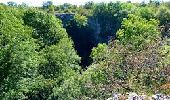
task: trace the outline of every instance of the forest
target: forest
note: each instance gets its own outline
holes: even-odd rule
[[[142,95],[151,96],[157,93],[168,95],[170,94],[170,2],[165,2],[157,0],[150,0],[149,2],[133,3],[129,1],[127,2],[108,2],[95,3],[91,0],[83,5],[76,5],[65,3],[62,5],[54,5],[52,1],[45,1],[41,7],[32,7],[24,3],[20,4],[11,1],[6,4],[0,3],[0,100],[118,100],[118,99],[107,99],[113,96],[114,93],[118,93],[122,94],[119,100],[126,100],[126,94],[132,92]],[[144,99],[127,99],[130,100],[151,100],[146,98]],[[170,96],[169,97],[169,99],[153,99],[156,100],[170,100]]]

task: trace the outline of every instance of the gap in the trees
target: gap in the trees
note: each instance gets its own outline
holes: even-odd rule
[[[84,26],[80,26],[75,20],[74,22],[74,14],[70,14],[64,13],[62,14],[56,14],[56,18],[57,17],[62,20],[63,26],[66,30],[69,36],[70,36],[74,43],[74,47],[77,52],[77,54],[81,57],[81,61],[80,66],[82,66],[83,69],[86,69],[92,62],[92,60],[90,56],[92,49],[92,48],[97,46],[99,42],[100,43],[109,43],[107,42],[111,39],[115,39],[116,36],[115,35],[116,31],[120,28],[116,28],[121,26],[118,25],[118,27],[116,22],[113,28],[112,26],[113,29],[109,30],[102,30],[102,28],[98,21],[94,18],[92,17],[88,18],[88,24]],[[109,25],[108,27],[110,27]]]
[[[89,66],[91,64],[92,60],[90,57],[91,52],[92,48],[96,46],[94,42],[93,42],[94,40],[93,31],[88,28],[90,27],[82,27],[82,28],[74,26],[75,25],[71,25],[71,26],[66,27],[66,30],[68,34],[72,39],[73,40],[75,49],[80,57],[81,57],[81,61],[80,66],[81,64],[82,68],[87,68],[87,66]]]
[[[96,46],[97,43],[96,42],[94,31],[94,30],[87,25],[85,26],[81,26],[77,25],[77,23],[73,20],[74,18],[74,14],[68,14],[65,13],[61,14],[56,14],[56,18],[57,17],[62,20],[63,26],[66,30],[69,36],[73,40],[74,44],[74,47],[77,52],[77,54],[81,57],[81,61],[80,66],[82,66],[83,69],[85,69],[91,64],[92,60],[90,57],[91,52],[92,48]]]

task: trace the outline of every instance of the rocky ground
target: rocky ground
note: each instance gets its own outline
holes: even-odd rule
[[[135,93],[128,93],[127,95],[123,95],[118,93],[113,93],[113,96],[107,99],[108,100],[170,100],[170,95],[158,94],[153,95],[151,96],[143,95],[139,95]]]

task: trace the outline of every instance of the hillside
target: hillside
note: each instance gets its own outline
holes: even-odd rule
[[[65,4],[56,6],[50,1],[48,1],[40,7],[30,7],[25,4],[21,5],[18,5],[13,2],[6,4],[0,4],[0,85],[0,99],[5,100],[105,100],[120,93],[119,99],[124,100],[128,98],[127,94],[131,95],[134,92],[139,95],[151,96],[158,93],[166,96],[170,95],[170,14],[170,2],[161,2],[151,1],[148,3],[133,3],[129,2],[123,3],[119,2],[99,3],[89,2],[83,5],[79,6],[69,4]]]

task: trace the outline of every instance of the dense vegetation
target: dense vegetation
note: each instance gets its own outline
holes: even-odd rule
[[[168,87],[170,83],[170,34],[169,30],[170,16],[170,2],[166,2],[164,3],[151,1],[147,4],[143,3],[132,3],[128,2],[124,3],[118,2],[102,3],[96,4],[92,2],[89,2],[84,5],[80,6],[65,4],[56,7],[52,2],[48,1],[41,7],[29,7],[25,4],[18,5],[13,2],[9,2],[8,5],[0,4],[0,85],[0,99],[5,100],[87,100],[93,99],[102,100],[109,98],[113,92],[117,92],[125,94],[128,92],[133,92],[150,95],[158,92],[168,94],[170,94],[170,87]],[[73,17],[68,18],[57,18],[54,14],[73,14]]]

